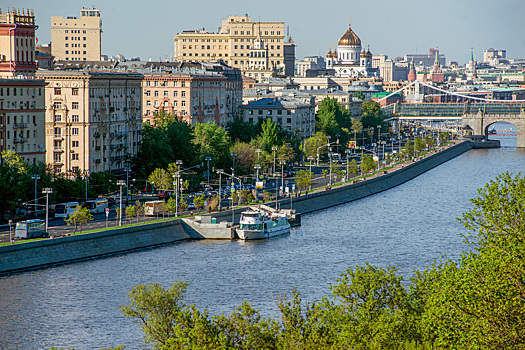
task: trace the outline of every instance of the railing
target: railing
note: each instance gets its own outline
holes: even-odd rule
[[[54,151],[61,152],[63,151],[63,147],[61,146],[55,146],[54,149]]]

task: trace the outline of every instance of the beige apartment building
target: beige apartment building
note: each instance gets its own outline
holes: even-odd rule
[[[51,17],[51,54],[58,60],[75,60],[73,61],[86,60],[99,61],[101,58],[101,44],[102,22],[100,16],[100,10],[94,8],[90,9],[84,8],[80,10],[80,18],[74,17],[69,17],[65,18],[56,16]]]
[[[6,150],[12,150],[22,157],[27,163],[46,162],[45,133],[45,95],[44,90],[46,84],[44,80],[30,79],[0,79],[0,152]]]
[[[45,89],[46,109],[45,113],[46,127],[46,162],[52,165],[54,172],[69,175],[73,172],[78,171],[120,173],[128,165],[127,160],[137,154],[141,140],[142,121],[141,116],[141,87],[142,75],[137,73],[122,73],[83,71],[45,71],[36,73],[38,77],[44,79],[48,83]]]
[[[295,44],[289,40],[285,43],[284,22],[250,22],[250,16],[245,16],[230,16],[222,22],[218,32],[211,32],[204,30],[186,30],[174,36],[174,61],[199,61],[222,60],[232,67],[239,68],[242,72],[249,71],[247,75],[255,78],[256,72],[259,79],[263,73],[266,77],[268,70],[279,70],[285,75],[293,76],[295,57]],[[254,53],[260,54],[262,50],[266,56],[261,60],[257,60],[257,64],[254,64]],[[255,45],[258,38],[265,43],[263,47]]]

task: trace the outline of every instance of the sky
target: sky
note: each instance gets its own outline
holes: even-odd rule
[[[169,59],[173,54],[173,36],[185,30],[203,28],[209,31],[217,31],[223,19],[230,15],[250,15],[252,21],[285,21],[296,44],[296,58],[300,59],[306,56],[326,55],[330,45],[334,46],[348,28],[348,18],[352,19],[352,28],[373,54],[386,54],[390,58],[401,57],[408,53],[427,53],[429,48],[439,48],[441,54],[445,54],[447,61],[453,60],[463,64],[469,62],[471,46],[479,62],[483,60],[483,51],[490,48],[507,50],[507,58],[525,58],[525,30],[522,23],[525,12],[525,0],[341,0],[324,1],[298,0],[266,0],[262,1],[232,0],[200,0],[196,1],[166,0],[106,0],[98,3],[94,0],[87,2],[76,0],[0,0],[3,14],[10,7],[34,9],[38,26],[37,35],[40,44],[50,43],[50,16],[78,16],[82,7],[95,7],[101,10],[102,23],[102,54],[110,55],[123,54],[126,58],[139,57],[143,60]]]

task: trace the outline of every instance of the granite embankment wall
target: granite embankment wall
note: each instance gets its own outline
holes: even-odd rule
[[[203,237],[184,226],[181,219],[117,229],[94,233],[25,243],[0,247],[0,274],[4,273],[91,258],[190,239],[198,239]],[[328,191],[321,191],[297,198],[293,198],[293,209],[300,213],[309,213],[345,203],[378,193],[399,185],[471,149],[469,142],[463,142],[397,170],[375,178],[353,184],[336,187]],[[232,220],[232,211],[223,212],[208,214],[217,218],[217,222]],[[290,208],[290,200],[285,199],[281,201],[281,208]],[[240,208],[235,210],[235,223],[239,220],[241,212],[246,209]],[[229,239],[229,237],[213,237]]]

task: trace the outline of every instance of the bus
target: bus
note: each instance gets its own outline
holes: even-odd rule
[[[15,238],[27,238],[44,237],[48,236],[45,230],[45,220],[39,219],[33,219],[31,220],[22,221],[16,223],[15,234]]]
[[[164,208],[165,201],[163,200],[157,200],[155,201],[151,201],[145,202],[146,207],[145,208],[145,215],[150,215],[152,216],[163,213],[159,211],[160,207]]]
[[[88,201],[85,203],[85,207],[90,210],[91,214],[96,214],[105,212],[106,208],[108,208],[108,199],[106,198],[99,198],[97,199]]]
[[[62,217],[67,218],[75,211],[77,206],[79,206],[79,202],[69,202],[65,203],[55,204],[55,217]]]

